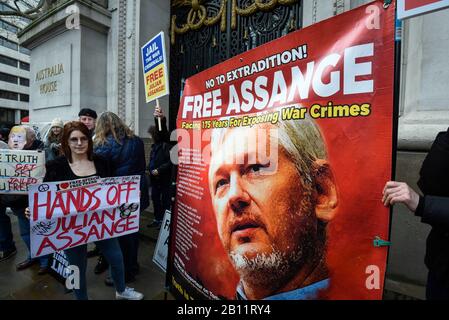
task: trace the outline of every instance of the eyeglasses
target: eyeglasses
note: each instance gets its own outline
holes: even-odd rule
[[[73,137],[69,139],[69,143],[73,145],[75,145],[79,143],[80,144],[84,144],[88,142],[88,138],[86,137],[81,137],[79,138]]]

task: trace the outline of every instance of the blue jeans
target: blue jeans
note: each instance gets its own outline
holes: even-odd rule
[[[111,273],[117,292],[123,292],[125,289],[124,266],[122,253],[117,239],[113,238],[95,242],[97,247],[107,260],[110,266]],[[88,300],[86,279],[87,259],[87,245],[82,245],[64,251],[70,264],[78,267],[80,276],[79,289],[73,289],[77,300]]]
[[[15,244],[13,240],[13,235],[12,231],[10,218],[6,213],[6,207],[2,206],[0,206],[0,251],[4,251],[11,250],[15,248]]]
[[[26,218],[25,213],[25,208],[11,208],[11,209],[18,219],[19,225],[20,234],[22,239],[25,243],[28,249],[28,259],[31,260],[30,249],[31,251],[30,244],[30,238],[31,240],[30,231],[30,221]],[[49,260],[49,256],[47,255],[48,256],[44,256],[37,258],[41,267],[48,267]]]
[[[139,235],[136,231],[136,233],[132,233],[118,238],[123,257],[124,263],[125,277],[130,277],[130,278],[134,277],[137,273],[138,269],[138,257],[139,239]]]

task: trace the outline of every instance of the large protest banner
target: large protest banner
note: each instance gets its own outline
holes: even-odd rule
[[[177,119],[179,164],[176,202],[174,207],[167,276],[173,293],[180,298],[195,299],[381,299],[383,290],[388,247],[377,247],[373,241],[377,237],[387,241],[389,237],[389,209],[382,205],[382,192],[385,182],[391,179],[393,127],[394,30],[394,5],[383,8],[384,1],[375,1],[369,4],[292,33],[230,59],[189,78],[186,82]]]
[[[32,186],[29,193],[29,199],[31,215],[31,256],[35,257],[49,254],[92,242],[138,232],[139,228],[140,206],[140,176],[127,176],[125,177],[103,178],[94,177],[62,182],[50,182]]]
[[[28,194],[30,186],[41,182],[45,174],[45,153],[37,151],[12,150],[8,149],[0,149],[0,194]]]

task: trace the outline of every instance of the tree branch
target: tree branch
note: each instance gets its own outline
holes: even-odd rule
[[[0,11],[0,16],[15,16],[24,17],[28,19],[33,20],[37,18],[47,11],[50,6],[50,0],[40,0],[37,6],[33,8],[23,11],[20,9],[18,4],[19,0],[14,0],[14,4],[16,8],[12,8],[11,7],[12,11]],[[0,2],[4,3],[6,2],[2,1]]]

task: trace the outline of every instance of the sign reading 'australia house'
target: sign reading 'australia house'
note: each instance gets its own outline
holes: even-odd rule
[[[58,85],[57,87],[58,81],[56,80],[52,81],[55,77],[64,73],[64,65],[61,63],[51,67],[43,69],[37,72],[35,81],[38,82],[43,82],[45,83],[40,84],[39,88],[40,90],[40,94],[47,94],[52,92],[56,92],[58,89]]]
[[[66,106],[71,104],[71,46],[63,48],[39,48],[32,51],[31,78],[31,87],[30,108],[35,109],[53,107]]]

